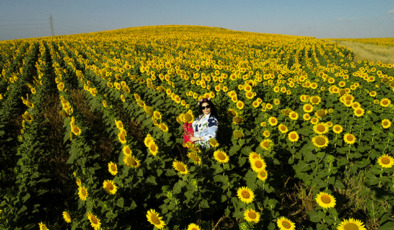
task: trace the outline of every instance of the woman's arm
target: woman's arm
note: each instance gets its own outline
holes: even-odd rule
[[[218,121],[215,117],[208,119],[208,134],[204,136],[202,136],[202,139],[205,141],[209,141],[209,139],[214,138],[216,138],[217,134],[218,126]]]

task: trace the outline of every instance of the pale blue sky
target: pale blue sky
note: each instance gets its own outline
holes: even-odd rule
[[[50,36],[49,16],[52,15],[55,35],[63,35],[153,25],[198,25],[227,28],[232,30],[305,36],[312,36],[318,38],[365,38],[394,37],[394,0],[282,0],[278,1],[258,0],[143,0],[114,0],[110,1],[98,0],[0,0],[0,40],[8,40],[22,38]]]

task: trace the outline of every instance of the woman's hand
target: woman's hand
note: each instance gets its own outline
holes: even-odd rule
[[[201,140],[203,138],[197,137],[190,137],[189,139],[193,142]]]

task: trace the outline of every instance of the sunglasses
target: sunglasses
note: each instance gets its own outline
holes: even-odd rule
[[[210,105],[206,105],[208,106],[202,107],[201,106],[202,110],[205,110],[207,108],[208,109],[212,107]]]

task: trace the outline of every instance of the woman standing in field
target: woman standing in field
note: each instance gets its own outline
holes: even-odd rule
[[[194,134],[189,139],[197,145],[199,145],[204,148],[210,148],[209,140],[212,138],[216,138],[219,123],[218,118],[217,112],[215,107],[209,98],[204,98],[198,102],[198,111],[202,114],[192,123],[192,127]]]

